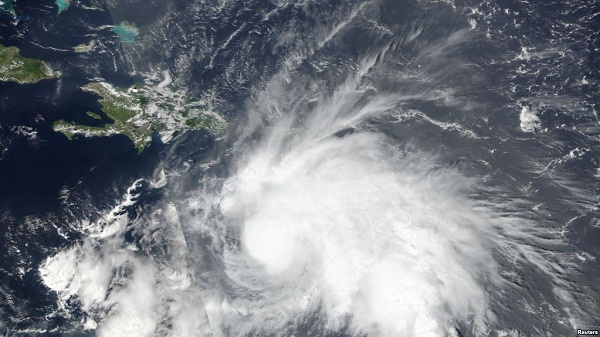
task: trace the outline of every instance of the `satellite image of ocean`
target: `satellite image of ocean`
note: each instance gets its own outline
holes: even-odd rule
[[[600,321],[600,1],[589,0],[0,0],[0,337],[84,337],[560,337],[598,335]]]

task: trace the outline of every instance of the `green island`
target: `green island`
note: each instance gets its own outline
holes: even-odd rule
[[[91,117],[98,120],[102,120],[102,117],[100,115],[90,111],[87,111],[86,114]]]
[[[9,82],[15,82],[23,84],[36,83],[42,80],[56,78],[60,77],[60,72],[54,71],[49,64],[40,60],[25,58],[19,54],[20,50],[16,47],[7,47],[1,44],[0,45],[0,81]]]
[[[219,114],[212,111],[207,103],[200,101],[190,101],[182,91],[174,91],[166,87],[160,87],[148,84],[137,84],[129,88],[117,88],[106,82],[93,82],[82,86],[83,90],[97,94],[100,98],[101,110],[112,122],[107,123],[103,126],[93,126],[62,120],[54,121],[53,126],[53,131],[62,133],[70,140],[79,136],[88,137],[100,137],[121,134],[130,138],[138,152],[142,152],[150,142],[152,135],[158,134],[163,142],[168,142],[176,133],[187,130],[200,129],[205,129],[217,136],[223,132],[227,124],[225,119]],[[87,111],[87,115],[97,120],[102,119],[99,114]]]

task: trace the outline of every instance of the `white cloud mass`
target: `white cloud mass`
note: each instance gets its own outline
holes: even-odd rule
[[[438,71],[448,50],[455,48],[472,34],[464,28],[430,44],[414,59],[415,71],[403,73],[416,87],[385,93],[373,84],[371,70],[401,43],[394,42],[352,64],[351,77],[323,84],[293,80],[292,72],[314,49],[293,56],[248,106],[242,128],[231,130],[230,148],[218,153],[227,160],[218,177],[204,176],[202,181],[185,191],[186,210],[180,214],[170,200],[148,220],[129,219],[119,206],[101,223],[84,227],[88,235],[84,242],[51,257],[39,268],[44,284],[57,293],[66,313],[75,298],[88,319],[84,326],[96,327],[99,336],[292,336],[299,331],[315,337],[337,332],[347,335],[377,337],[458,336],[457,328],[468,329],[468,335],[486,336],[501,314],[517,309],[534,311],[527,296],[543,298],[549,309],[575,327],[583,316],[573,297],[573,283],[567,279],[567,270],[574,268],[561,237],[514,206],[523,200],[507,200],[477,177],[467,176],[456,166],[443,165],[437,156],[406,140],[398,141],[380,130],[375,119],[393,115],[399,122],[413,118],[457,131],[476,141],[477,135],[461,125],[434,123],[434,118],[403,108],[402,104],[414,99],[450,105],[460,103],[445,84],[436,88],[428,74]],[[353,11],[348,20],[337,22],[314,48],[324,47],[358,15]],[[523,107],[520,126],[529,133],[539,130],[539,118]],[[135,226],[144,239],[135,246],[127,244],[123,238],[127,229]],[[406,30],[402,43],[412,43],[424,30],[416,23]],[[147,252],[156,244],[165,252],[160,258]],[[507,334],[515,327],[503,327],[495,335]],[[547,289],[527,289],[530,284],[543,284]],[[124,204],[136,203],[131,190]],[[188,251],[186,239],[196,248]],[[549,331],[534,330],[539,336]],[[214,158],[209,167],[223,158]]]

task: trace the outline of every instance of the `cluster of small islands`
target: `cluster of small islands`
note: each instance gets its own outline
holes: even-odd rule
[[[3,11],[7,12],[15,18],[17,17],[17,14],[14,8],[13,1],[15,0],[0,0],[0,12]],[[58,10],[58,14],[60,14],[65,11],[70,7],[71,3],[72,0],[56,0],[55,3],[57,6]]]
[[[204,129],[216,135],[222,133],[227,124],[225,119],[219,114],[213,111],[207,102],[190,100],[184,91],[170,89],[170,79],[157,84],[150,80],[135,84],[128,88],[119,88],[102,81],[96,81],[85,84],[80,89],[97,95],[105,118],[97,112],[87,111],[87,115],[104,123],[94,123],[102,126],[87,125],[65,120],[53,121],[52,129],[65,135],[69,140],[81,137],[100,137],[121,134],[130,138],[138,152],[142,152],[151,141],[153,135],[159,135],[163,142],[169,141],[176,133],[186,130]],[[61,72],[54,70],[47,62],[22,56],[18,47],[0,45],[0,82],[12,82],[24,85],[36,83],[45,80],[57,79],[62,76]],[[114,26],[113,30],[124,43],[131,43],[139,33],[135,26],[127,22]],[[15,15],[11,0],[0,0],[0,9]],[[58,13],[65,11],[70,6],[70,0],[57,0]],[[88,45],[74,47],[76,52],[89,52],[94,46],[93,41]],[[166,72],[165,77],[171,77]]]

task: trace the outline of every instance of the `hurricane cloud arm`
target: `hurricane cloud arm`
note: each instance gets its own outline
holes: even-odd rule
[[[431,92],[388,93],[375,91],[364,79],[376,64],[366,57],[358,67],[357,76],[350,76],[329,95],[322,96],[305,112],[296,105],[286,113],[287,98],[268,94],[269,100],[259,100],[249,115],[275,111],[278,119],[263,130],[260,140],[249,148],[238,141],[233,173],[225,180],[214,204],[214,218],[206,220],[216,241],[235,243],[216,247],[223,270],[220,279],[226,286],[206,289],[207,311],[217,331],[224,335],[272,335],[320,316],[312,327],[327,333],[338,331],[354,336],[456,336],[459,327],[473,336],[485,336],[491,327],[500,324],[497,314],[512,308],[500,308],[498,303],[514,300],[504,296],[521,291],[506,266],[512,264],[527,266],[539,277],[548,279],[558,306],[573,326],[577,325],[577,305],[569,293],[572,283],[565,279],[561,264],[567,260],[559,252],[564,243],[559,239],[547,239],[553,232],[520,215],[516,208],[509,217],[502,210],[511,206],[509,201],[486,202],[478,192],[487,188],[482,181],[464,176],[459,167],[441,166],[437,155],[420,149],[416,143],[398,143],[366,124],[401,108],[413,98],[438,100]]]
[[[595,224],[597,163],[591,139],[597,139],[595,119],[569,116],[568,123],[558,117],[565,106],[584,111],[586,106],[573,95],[555,96],[546,79],[568,73],[563,82],[575,87],[596,83],[591,75],[580,81],[558,66],[572,41],[554,41],[551,50],[530,46],[539,28],[512,33],[532,17],[543,21],[542,6],[519,1],[520,12],[489,1],[476,6],[446,1],[220,1],[166,2],[151,8],[164,14],[139,20],[139,38],[121,46],[133,73],[164,71],[159,87],[187,86],[185,97],[207,97],[227,118],[227,130],[218,136],[178,130],[165,144],[153,144],[158,168],[115,189],[126,194],[94,215],[66,224],[80,239],[52,251],[39,265],[37,275],[56,301],[53,317],[70,321],[75,328],[101,336],[332,337],[398,337],[561,336],[599,323],[596,283],[589,271],[598,266],[593,253],[582,250],[572,229],[585,220]],[[130,12],[117,11],[118,1],[107,7],[114,17],[126,19]],[[82,208],[71,201],[65,208]],[[145,64],[146,56],[161,54]],[[571,163],[587,160],[583,168]],[[132,1],[124,7],[137,11]],[[577,134],[567,141],[568,132]]]

